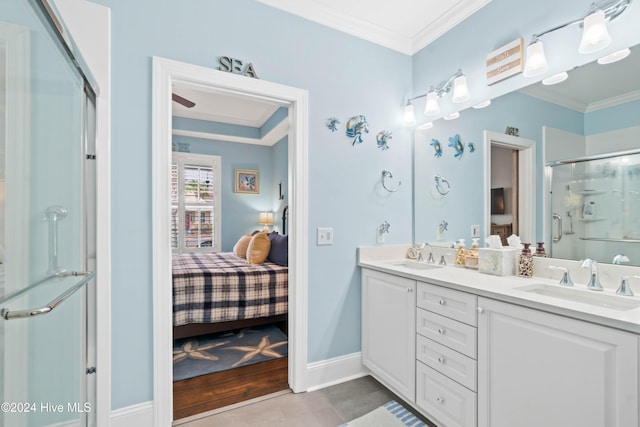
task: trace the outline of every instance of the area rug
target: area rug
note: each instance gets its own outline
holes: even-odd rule
[[[427,425],[398,403],[392,400],[371,412],[363,416],[342,425],[339,427],[401,427],[405,426],[418,427],[423,427]]]
[[[215,334],[192,338],[187,338],[174,341],[173,358],[173,380],[177,381],[202,375],[283,357],[288,355],[287,337],[279,328],[273,325],[268,325],[231,332]]]

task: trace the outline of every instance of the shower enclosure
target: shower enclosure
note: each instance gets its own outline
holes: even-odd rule
[[[633,150],[552,162],[547,165],[547,170],[551,224],[551,257],[577,260],[591,258],[599,262],[612,263],[616,254],[625,254],[630,260],[630,265],[640,265],[640,150]]]
[[[96,263],[95,220],[95,86],[65,29],[54,5],[47,0],[1,0],[0,5],[0,403],[0,426],[95,426],[95,267]]]

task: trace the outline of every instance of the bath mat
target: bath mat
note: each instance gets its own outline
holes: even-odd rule
[[[173,380],[177,381],[202,375],[248,365],[286,356],[288,355],[287,337],[276,325],[267,325],[232,332],[215,334],[177,340],[174,341],[173,358]]]
[[[398,403],[392,400],[382,406],[363,416],[342,425],[339,427],[402,427],[406,426],[415,427],[423,427],[427,425]]]

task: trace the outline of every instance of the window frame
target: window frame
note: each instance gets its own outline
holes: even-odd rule
[[[221,184],[221,173],[222,161],[221,156],[204,154],[177,152],[172,152],[171,170],[174,164],[178,164],[178,199],[177,208],[178,212],[177,227],[177,247],[172,247],[172,253],[207,252],[220,252],[222,249],[221,223],[222,219],[221,208],[222,187]],[[212,206],[213,211],[212,218],[212,246],[200,247],[186,247],[185,240],[184,217],[187,204],[185,201],[185,192],[184,171],[187,166],[200,167],[210,167],[213,171],[213,204],[208,206]],[[173,188],[173,181],[170,190],[170,210],[174,209]],[[170,218],[174,217],[170,211]],[[168,231],[172,236],[172,229]],[[173,237],[169,240],[173,241]]]

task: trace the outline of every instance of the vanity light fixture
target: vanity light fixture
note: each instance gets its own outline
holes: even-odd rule
[[[566,72],[562,72],[557,74],[556,74],[542,80],[542,84],[545,85],[552,85],[560,83],[564,81],[568,78],[568,73]]]
[[[443,117],[445,121],[446,120],[452,120],[456,119],[460,117],[460,113],[458,112],[454,112],[448,114]]]
[[[461,69],[460,69],[446,80],[441,82],[436,87],[432,86],[427,93],[408,99],[405,108],[405,124],[410,125],[415,123],[415,113],[411,102],[416,99],[422,98],[426,98],[424,114],[428,116],[432,116],[440,114],[439,99],[448,93],[453,89],[452,98],[452,102],[457,103],[461,103],[470,99],[470,95],[465,76]]]
[[[632,0],[596,0],[591,5],[586,17],[577,19],[557,26],[533,35],[530,43],[527,49],[525,67],[523,74],[526,77],[532,77],[540,75],[548,70],[548,64],[544,52],[543,44],[540,38],[547,34],[563,28],[577,24],[584,28],[580,44],[578,48],[579,53],[586,54],[592,53],[603,49],[611,43],[611,38],[606,27],[606,23],[616,18],[626,10]]]
[[[630,48],[625,48],[620,50],[604,56],[598,59],[597,62],[602,65],[613,63],[623,59],[630,55]]]

